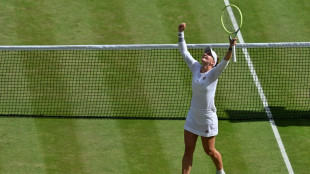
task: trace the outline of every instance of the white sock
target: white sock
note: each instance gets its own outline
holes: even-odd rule
[[[217,169],[216,174],[225,174],[224,169],[220,170],[218,170]]]

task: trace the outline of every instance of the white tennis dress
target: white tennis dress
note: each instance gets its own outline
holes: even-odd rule
[[[186,43],[184,37],[184,32],[179,32],[179,39],[178,46],[184,60],[192,73],[192,97],[190,110],[189,110],[184,127],[184,129],[197,135],[205,137],[210,137],[218,135],[218,120],[216,112],[216,108],[214,102],[215,94],[219,76],[227,66],[229,62],[223,59],[220,64],[219,64],[211,70],[204,73],[200,73],[201,64],[193,58],[187,49]]]

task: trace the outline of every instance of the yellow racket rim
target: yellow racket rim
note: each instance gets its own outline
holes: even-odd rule
[[[221,22],[223,27],[227,33],[232,34],[237,33],[240,29],[242,26],[243,21],[243,17],[241,11],[236,5],[231,4],[226,6],[225,6],[222,13],[221,18]],[[240,24],[241,25],[237,27],[239,27],[237,31],[233,31],[233,32],[228,30],[225,26],[224,24],[223,15],[225,11],[225,9],[226,11],[228,7],[235,8],[237,9],[240,15],[240,21],[241,19]]]

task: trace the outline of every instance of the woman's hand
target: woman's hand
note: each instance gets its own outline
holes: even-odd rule
[[[229,36],[229,45],[230,43],[229,48],[224,58],[224,60],[229,61],[231,59],[232,53],[232,47],[235,46],[236,46],[237,40],[237,38],[231,39]]]
[[[237,38],[232,39],[229,37],[230,48],[233,48],[231,47],[236,46],[237,40]]]
[[[183,23],[179,24],[178,30],[179,32],[183,32],[184,31],[186,27],[186,23]]]

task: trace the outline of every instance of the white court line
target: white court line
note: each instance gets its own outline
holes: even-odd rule
[[[269,119],[269,122],[271,126],[273,131],[279,147],[283,158],[289,173],[290,174],[294,174],[293,170],[283,144],[279,133],[275,123],[267,101],[266,97],[264,93],[261,85],[259,81],[252,62],[248,53],[247,48],[242,48],[242,50],[244,54],[254,81],[260,95],[261,100],[263,103],[264,108],[267,115]],[[230,12],[229,13],[236,31],[238,28],[238,26],[235,18],[232,11]],[[244,41],[240,30],[237,35],[238,39],[240,43],[244,43]],[[229,1],[230,0],[224,0],[226,6],[230,4]]]

